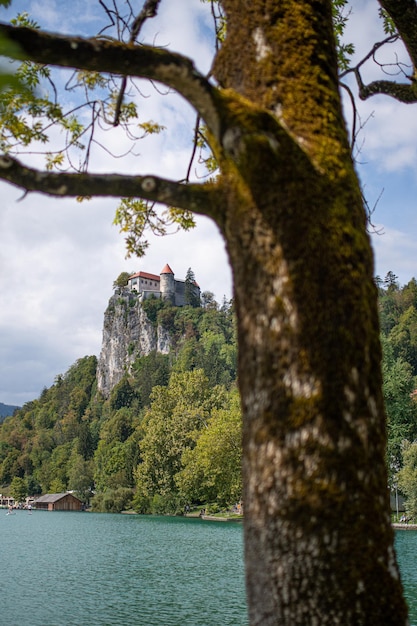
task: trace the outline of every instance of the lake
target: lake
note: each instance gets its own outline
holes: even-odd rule
[[[4,510],[0,510],[0,541],[3,568],[0,607],[2,623],[12,626],[20,626],[27,622],[32,626],[179,626],[247,626],[244,586],[242,525],[238,523],[209,522],[198,519],[127,515],[34,511],[31,515],[22,510],[9,517]],[[403,531],[396,534],[397,552],[410,611],[411,624],[417,626],[417,571],[414,565],[417,553],[417,531]]]
[[[396,550],[403,583],[405,596],[409,607],[410,619],[411,626],[417,626],[417,571],[415,566],[417,554],[417,531],[405,530],[403,531],[396,531]]]
[[[16,626],[28,623],[32,626],[104,626],[116,624],[122,626],[247,626],[247,621],[244,589],[242,524],[234,522],[205,522],[199,519],[109,514],[34,511],[17,511],[15,515],[6,515],[6,510],[0,510],[0,539],[2,562],[2,577],[0,607],[1,623]]]

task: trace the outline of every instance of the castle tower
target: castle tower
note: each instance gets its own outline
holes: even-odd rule
[[[160,289],[162,298],[168,300],[175,305],[175,279],[174,274],[172,270],[167,263],[162,270],[160,274]]]

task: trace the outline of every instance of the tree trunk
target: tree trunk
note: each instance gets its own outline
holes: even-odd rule
[[[373,279],[373,262],[361,194],[352,163],[338,95],[335,53],[331,30],[331,4],[327,1],[224,0],[228,23],[227,38],[217,61],[216,74],[230,99],[224,119],[223,151],[219,156],[228,193],[228,209],[221,225],[233,267],[239,338],[239,380],[244,416],[244,495],[247,586],[251,625],[315,625],[405,624],[407,619],[394,552],[385,464],[385,419],[382,395],[377,297]]]

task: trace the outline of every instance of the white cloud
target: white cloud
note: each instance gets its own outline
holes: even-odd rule
[[[384,96],[377,96],[366,101],[357,103],[361,118],[366,123],[359,137],[360,151],[358,155],[358,161],[367,163],[371,162],[380,172],[393,173],[408,169],[417,176],[417,145],[415,138],[417,134],[417,119],[415,113],[415,106],[403,104]]]
[[[406,233],[380,224],[376,224],[376,234],[372,234],[371,238],[376,260],[375,274],[383,279],[390,270],[398,276],[400,284],[407,284],[411,278],[417,276],[416,268],[415,251],[416,246],[415,237],[412,233]]]
[[[3,295],[3,305],[0,309],[0,343],[2,347],[0,361],[0,401],[13,404],[36,397],[43,386],[52,384],[55,375],[63,372],[78,358],[88,354],[99,354],[104,310],[111,295],[113,282],[121,271],[147,270],[158,274],[167,261],[178,278],[185,278],[188,267],[192,268],[202,289],[214,292],[218,300],[231,296],[231,277],[223,243],[217,229],[209,220],[199,218],[197,229],[188,233],[183,232],[167,237],[151,237],[149,249],[144,259],[126,259],[123,238],[112,224],[115,201],[110,199],[100,199],[80,204],[73,200],[58,200],[33,194],[21,202],[15,201],[19,194],[2,184],[3,205],[0,224],[2,235],[0,258],[0,290]]]

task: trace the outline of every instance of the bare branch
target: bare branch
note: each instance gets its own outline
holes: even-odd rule
[[[0,34],[18,44],[22,52],[20,56],[42,64],[76,68],[125,76],[132,76],[154,80],[174,89],[186,98],[204,120],[212,135],[218,140],[220,135],[220,122],[216,104],[216,91],[205,77],[196,70],[192,61],[182,55],[163,49],[146,46],[135,46],[107,40],[66,37],[35,30],[0,24]]]
[[[214,0],[211,0],[211,12],[214,24],[214,28],[216,36],[215,41],[216,52],[218,52],[220,48],[220,44],[224,33],[224,24],[225,18],[222,9],[221,5]]]
[[[116,21],[114,16],[113,18],[113,11],[108,8],[106,4],[102,0],[98,0],[99,3],[102,7],[109,18],[110,22],[111,23],[99,32],[103,33],[106,29],[116,25]]]
[[[144,5],[141,11],[134,21],[131,32],[130,43],[134,43],[138,36],[143,25],[147,19],[155,17],[157,13],[160,2],[160,0],[147,0]]]
[[[156,16],[160,0],[147,0],[144,5],[141,11],[134,21],[132,27],[129,42],[131,44],[135,43],[138,36],[143,25],[147,19],[152,18]],[[120,119],[120,112],[127,84],[127,76],[123,76],[115,108],[115,112],[113,125],[118,126]]]
[[[351,103],[353,114],[353,119],[351,137],[351,151],[352,153],[354,148],[356,137],[356,126],[357,114],[357,110],[355,102],[355,99],[349,86],[344,83],[340,82],[340,86],[345,89],[349,97]]]
[[[414,66],[414,77],[416,72],[417,62],[417,31],[416,27],[417,19],[417,5],[415,0],[379,0],[379,3],[392,19],[399,34],[405,46]]]
[[[216,218],[221,213],[223,202],[222,190],[213,183],[199,184],[182,184],[166,179],[151,175],[143,176],[132,176],[116,174],[59,173],[51,172],[44,172],[27,167],[17,160],[7,155],[1,155],[0,160],[0,179],[5,180],[14,185],[27,191],[34,191],[53,196],[64,197],[88,197],[92,196],[129,197],[135,197],[192,211],[199,214],[206,215]]]
[[[417,102],[417,84],[412,75],[407,77],[411,81],[408,83],[399,83],[388,80],[380,80],[374,81],[367,85],[363,81],[360,71],[362,66],[371,58],[384,70],[387,64],[378,63],[376,56],[377,51],[385,45],[398,41],[400,35],[392,35],[375,44],[367,55],[360,60],[356,65],[340,74],[340,79],[345,77],[352,72],[355,76],[359,91],[359,97],[363,100],[378,94],[382,94],[390,96],[404,103],[413,103]],[[405,74],[400,63],[395,63],[399,73]]]
[[[195,156],[197,149],[197,143],[199,131],[200,123],[200,119],[198,115],[196,121],[194,130],[193,147],[192,152],[190,157],[186,175],[185,180],[188,182],[190,178],[192,165],[194,161]]]

